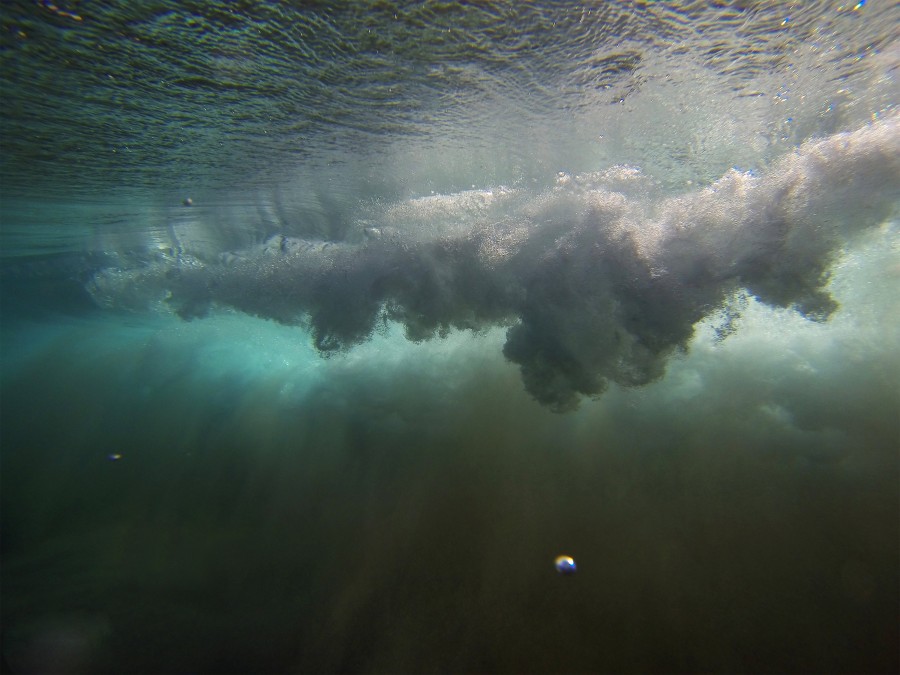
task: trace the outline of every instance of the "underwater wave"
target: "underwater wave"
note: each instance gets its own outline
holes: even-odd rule
[[[582,396],[600,396],[611,381],[624,386],[643,385],[662,377],[669,356],[687,348],[697,322],[724,307],[741,288],[771,306],[792,307],[810,320],[826,320],[838,306],[825,289],[831,264],[854,234],[885,221],[895,209],[900,187],[900,124],[895,117],[803,145],[759,176],[734,169],[707,187],[678,196],[656,197],[652,183],[639,170],[621,166],[597,173],[559,176],[553,189],[538,193],[504,188],[426,197],[389,205],[359,223],[356,243],[316,241],[276,235],[258,247],[221,254],[216,261],[178,250],[133,267],[109,267],[94,274],[87,287],[101,306],[121,309],[174,311],[186,320],[204,316],[217,306],[308,328],[320,353],[344,350],[369,339],[378,327],[394,320],[404,325],[408,339],[417,341],[447,334],[452,328],[481,330],[497,325],[509,326],[503,354],[520,367],[525,385],[534,398],[558,412],[576,408]]]

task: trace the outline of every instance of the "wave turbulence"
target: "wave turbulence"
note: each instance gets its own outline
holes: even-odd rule
[[[495,325],[508,325],[504,356],[520,366],[525,386],[538,401],[556,411],[574,410],[582,396],[600,396],[610,381],[627,386],[643,385],[662,377],[668,356],[686,348],[697,322],[722,307],[741,288],[771,306],[792,307],[811,320],[826,320],[837,306],[826,290],[830,266],[854,234],[890,219],[900,194],[900,137],[897,117],[874,122],[863,128],[803,144],[759,175],[733,169],[706,188],[675,196],[658,196],[651,180],[637,169],[619,166],[598,173],[559,176],[555,187],[536,193],[513,187],[427,197],[375,208],[350,240],[337,242],[310,241],[279,235],[254,248],[222,254],[215,260],[185,253],[130,267],[109,267],[96,273],[87,286],[100,305],[130,309],[165,306],[186,319],[201,317],[217,306],[308,328],[320,353],[345,349],[366,340],[384,321],[402,322],[409,340],[429,339],[455,328],[479,330]]]

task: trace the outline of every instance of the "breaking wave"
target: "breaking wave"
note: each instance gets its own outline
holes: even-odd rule
[[[853,235],[890,218],[900,195],[900,124],[895,116],[849,132],[807,142],[760,174],[732,169],[705,189],[669,196],[636,167],[616,166],[601,172],[559,176],[554,187],[538,193],[515,187],[425,197],[387,205],[375,205],[344,241],[313,241],[277,235],[254,247],[213,256],[181,250],[130,263],[126,257],[92,276],[87,289],[100,305],[115,309],[173,311],[186,320],[204,316],[217,306],[310,329],[316,348],[324,355],[360,344],[387,322],[399,322],[414,342],[445,335],[452,329],[482,330],[497,325],[509,326],[503,354],[520,367],[525,387],[535,399],[558,413],[576,408],[582,396],[599,397],[611,382],[626,386],[644,385],[663,376],[668,357],[686,348],[698,320],[729,307],[729,299],[742,289],[769,305],[793,308],[812,321],[826,320],[838,307],[827,291],[830,266]]]

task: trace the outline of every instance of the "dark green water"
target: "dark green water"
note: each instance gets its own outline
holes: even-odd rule
[[[0,195],[0,620],[4,673],[548,672],[895,672],[900,670],[900,252],[896,218],[900,184],[900,129],[896,109],[899,10],[892,3],[715,3],[217,3],[3,3]],[[558,576],[552,562],[562,553],[576,559],[577,574]]]

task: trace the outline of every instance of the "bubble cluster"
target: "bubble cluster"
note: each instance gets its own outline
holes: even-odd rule
[[[599,397],[611,382],[626,386],[644,385],[663,376],[668,357],[686,348],[698,321],[721,308],[741,288],[771,306],[792,307],[811,320],[826,320],[837,307],[826,288],[830,266],[852,235],[891,217],[900,193],[900,136],[896,117],[804,144],[758,175],[733,169],[707,187],[675,196],[657,196],[650,181],[637,169],[618,166],[603,172],[571,176],[561,173],[554,187],[534,193],[519,189],[480,190],[408,201],[372,210],[354,238],[339,242],[310,241],[277,235],[256,248],[224,254],[216,262],[183,255],[130,269],[105,269],[94,276],[88,287],[102,305],[133,308],[164,302],[186,320],[203,316],[215,306],[309,328],[317,349],[325,355],[363,342],[388,321],[400,322],[414,342],[446,334],[453,329],[481,330],[497,325],[509,326],[503,354],[520,367],[525,387],[537,401],[560,413],[577,407],[582,397]]]

